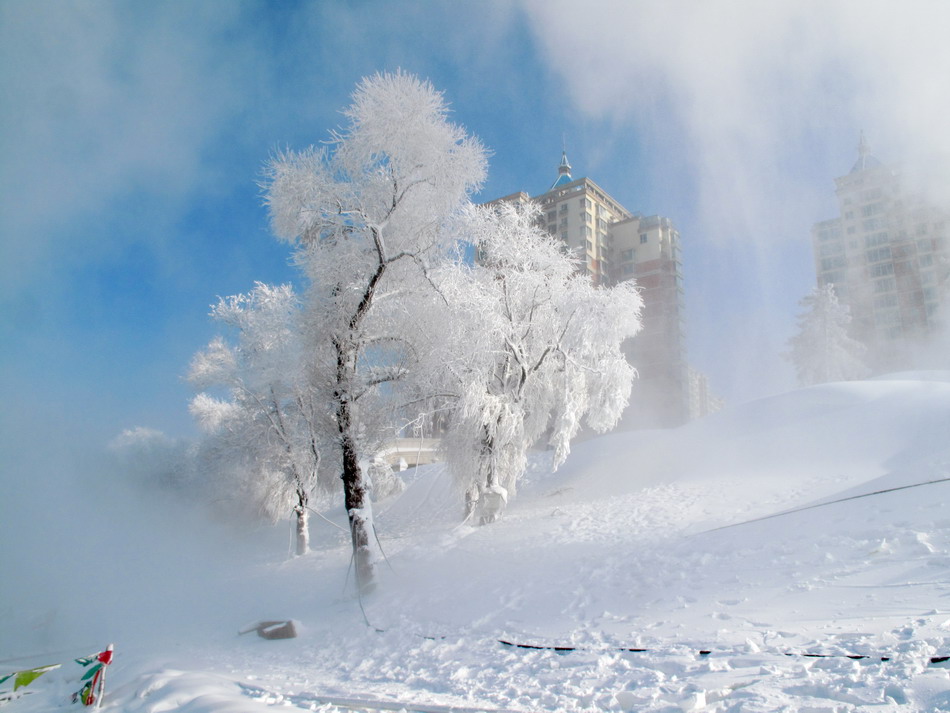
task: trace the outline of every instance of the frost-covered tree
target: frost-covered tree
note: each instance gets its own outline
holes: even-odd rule
[[[230,485],[241,490],[273,521],[291,512],[296,516],[295,554],[302,555],[309,550],[308,504],[317,482],[321,458],[320,432],[327,419],[325,409],[312,388],[301,337],[299,300],[289,285],[273,286],[258,283],[250,293],[220,299],[211,312],[213,319],[235,332],[234,344],[219,336],[193,358],[188,380],[203,391],[195,396],[189,408],[206,435],[199,451],[202,467],[230,480]],[[222,396],[213,395],[214,390],[224,391]]]
[[[827,382],[857,379],[867,375],[868,370],[862,360],[866,349],[864,345],[848,335],[851,318],[849,307],[838,302],[832,283],[816,288],[799,303],[805,310],[798,318],[799,332],[789,340],[789,351],[786,355],[794,364],[800,386],[805,386]]]
[[[536,226],[537,206],[506,204],[468,209],[461,223],[461,232],[475,249],[475,262],[459,259],[451,268],[439,271],[438,280],[450,318],[445,328],[448,338],[432,349],[445,368],[432,370],[442,374],[443,391],[457,393],[451,431],[447,438],[449,461],[466,492],[467,518],[472,516],[480,499],[483,521],[493,521],[514,491],[526,467],[528,449],[543,438],[553,449],[553,467],[560,465],[569,454],[570,442],[583,424],[600,433],[614,426],[626,406],[636,372],[625,358],[620,346],[640,330],[642,299],[630,281],[611,288],[596,288],[557,240]]]
[[[412,292],[429,288],[426,276],[434,260],[446,253],[446,223],[484,178],[486,159],[481,145],[447,120],[447,109],[442,97],[430,84],[402,72],[365,78],[354,92],[352,105],[344,113],[349,122],[325,147],[279,154],[269,165],[266,195],[275,234],[296,246],[296,257],[310,284],[305,307],[306,331],[313,367],[311,375],[333,414],[332,450],[327,453],[341,474],[360,588],[372,587],[376,558],[367,468],[372,454],[370,444],[383,425],[373,421],[382,391],[412,370],[417,356],[412,343],[414,325],[405,307]]]

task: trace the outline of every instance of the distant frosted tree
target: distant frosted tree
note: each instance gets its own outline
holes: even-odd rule
[[[866,349],[864,345],[849,336],[848,332],[851,319],[849,308],[838,301],[832,283],[816,288],[799,303],[806,310],[798,318],[799,333],[789,340],[790,351],[785,355],[794,363],[800,385],[804,386],[833,381],[851,380],[865,377],[869,371],[862,360]]]
[[[474,264],[461,259],[437,276],[450,315],[440,332],[446,338],[432,349],[444,366],[432,370],[443,375],[446,390],[457,395],[448,442],[449,460],[467,495],[467,517],[472,515],[480,499],[483,521],[493,520],[516,490],[517,482],[525,471],[528,448],[543,439],[554,449],[554,468],[569,454],[570,442],[584,423],[600,433],[614,426],[626,406],[636,372],[625,358],[620,346],[639,331],[642,300],[631,282],[607,289],[596,288],[555,238],[536,226],[537,206],[505,204],[492,207],[472,207],[464,216],[461,232],[477,252]]]
[[[190,410],[207,435],[199,450],[202,467],[226,479],[273,521],[293,511],[296,517],[295,554],[302,555],[309,550],[308,504],[317,482],[321,458],[320,434],[328,418],[310,383],[300,330],[300,304],[290,285],[273,286],[257,283],[252,292],[221,299],[213,308],[212,317],[235,332],[234,344],[219,336],[193,358],[188,379],[202,391],[192,399]],[[223,390],[223,396],[212,395],[214,389]]]
[[[350,123],[323,148],[279,154],[270,164],[265,194],[275,234],[296,246],[296,258],[309,280],[305,310],[305,328],[312,365],[311,378],[332,412],[332,433],[326,434],[331,448],[326,454],[341,474],[360,588],[372,587],[376,563],[369,478],[365,464],[372,460],[372,441],[387,424],[378,421],[381,394],[412,370],[418,354],[413,345],[414,322],[406,308],[414,291],[430,289],[426,276],[432,264],[447,252],[445,222],[468,201],[468,195],[483,181],[486,159],[481,145],[447,120],[447,109],[442,97],[430,84],[403,73],[377,75],[362,81],[354,92],[352,105],[344,113]]]

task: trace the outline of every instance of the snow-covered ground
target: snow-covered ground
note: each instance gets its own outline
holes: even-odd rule
[[[424,470],[400,498],[377,507],[377,526],[389,562],[381,566],[379,588],[359,604],[347,579],[350,552],[345,532],[314,518],[313,554],[285,561],[286,528],[238,536],[168,502],[147,502],[133,515],[112,502],[119,532],[91,528],[97,555],[51,575],[36,574],[21,560],[0,629],[0,673],[90,653],[82,647],[116,643],[104,710],[139,713],[342,709],[343,699],[377,700],[392,710],[647,711],[950,711],[950,662],[933,661],[950,653],[950,481],[905,487],[950,478],[950,374],[938,373],[814,387],[736,407],[678,430],[612,434],[576,445],[567,463],[555,474],[545,473],[542,453],[503,519],[488,527],[458,526],[459,503],[439,466]],[[66,665],[30,686],[38,692],[7,704],[5,712],[45,710],[62,705],[80,669]],[[254,619],[296,619],[299,638],[275,642],[235,633]],[[24,661],[11,657],[60,651]]]

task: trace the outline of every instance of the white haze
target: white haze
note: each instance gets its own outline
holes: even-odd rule
[[[857,157],[856,146],[862,129],[881,161],[904,163],[911,177],[945,202],[950,171],[950,133],[945,128],[950,109],[950,48],[945,31],[950,24],[950,5],[942,2],[827,1],[779,2],[615,2],[596,0],[581,7],[564,0],[523,0],[535,37],[555,71],[563,78],[577,108],[595,118],[611,118],[628,132],[631,124],[649,146],[647,166],[631,166],[661,184],[683,188],[695,181],[694,205],[684,204],[671,216],[682,230],[692,345],[700,344],[693,356],[716,377],[730,395],[742,397],[780,389],[790,383],[777,357],[791,333],[795,304],[814,284],[809,231],[813,223],[836,216],[833,178],[846,174]],[[735,301],[710,300],[725,279],[735,284]],[[767,366],[751,367],[744,355],[751,354]]]

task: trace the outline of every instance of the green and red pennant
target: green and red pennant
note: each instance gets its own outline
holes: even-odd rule
[[[101,700],[104,688],[105,669],[113,660],[113,645],[110,644],[106,650],[92,655],[75,659],[76,663],[87,668],[81,678],[83,684],[82,688],[73,695],[73,701],[89,706]],[[0,676],[0,685],[13,677],[14,686],[13,691],[28,686],[39,677],[50,671],[60,668],[62,664],[57,663],[19,671]]]
[[[88,668],[81,678],[84,683],[82,688],[72,696],[74,701],[82,702],[86,707],[96,703],[97,697],[101,699],[104,688],[104,668],[112,663],[113,653],[113,645],[110,644],[106,651],[88,656],[75,659],[76,663]]]

